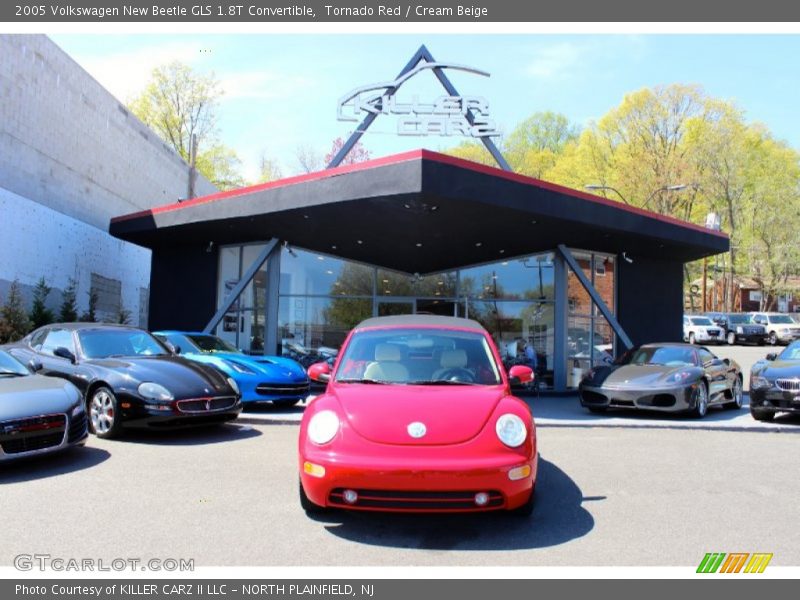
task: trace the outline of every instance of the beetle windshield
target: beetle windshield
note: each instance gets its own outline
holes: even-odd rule
[[[26,367],[8,353],[0,350],[0,377],[13,377],[26,376],[30,374]]]
[[[676,346],[666,346],[662,347],[642,347],[628,353],[622,357],[621,364],[642,365],[677,366],[687,366],[696,365],[696,361],[694,351],[690,348],[684,348]]]
[[[146,332],[133,329],[90,329],[77,332],[83,353],[88,359],[98,359],[114,357],[149,356],[168,355],[167,351],[156,339]]]
[[[480,332],[457,330],[416,328],[392,328],[360,331],[353,335],[345,349],[335,377],[336,382],[349,383],[384,383],[418,385],[498,385],[502,380],[488,338]]]

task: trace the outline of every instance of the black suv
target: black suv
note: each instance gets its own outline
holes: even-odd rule
[[[762,325],[756,324],[750,314],[738,313],[709,312],[704,314],[716,324],[724,330],[725,339],[729,345],[733,345],[737,343],[748,343],[762,345],[766,344],[768,340],[768,334],[766,328]]]

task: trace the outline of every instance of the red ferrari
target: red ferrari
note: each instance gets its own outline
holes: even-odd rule
[[[300,501],[307,513],[336,508],[372,511],[451,512],[505,510],[526,515],[532,513],[537,469],[537,452],[534,422],[528,405],[511,395],[510,383],[529,383],[534,375],[528,366],[513,366],[506,375],[493,339],[479,323],[464,319],[423,315],[373,318],[359,324],[348,336],[332,370],[327,362],[310,366],[309,377],[327,383],[327,389],[306,408],[299,434]]]

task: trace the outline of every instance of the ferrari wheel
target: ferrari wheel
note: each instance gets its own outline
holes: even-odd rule
[[[738,376],[734,383],[731,391],[732,395],[732,401],[725,404],[725,408],[733,410],[737,410],[742,408],[743,402],[743,386],[742,381]]]
[[[302,509],[308,514],[317,514],[324,513],[327,509],[324,507],[316,504],[309,499],[306,494],[304,490],[301,482],[299,482],[299,490],[300,504]]]
[[[100,438],[107,439],[112,438],[119,434],[121,427],[120,416],[118,412],[118,404],[114,393],[108,388],[103,386],[95,389],[88,403],[89,421],[89,425],[92,432]]]
[[[693,416],[697,418],[702,418],[706,415],[708,407],[708,392],[705,383],[701,381],[695,389],[693,396],[693,401],[694,407],[692,411]]]
[[[766,422],[770,422],[774,420],[775,415],[775,411],[756,410],[752,410],[751,414],[755,420]]]

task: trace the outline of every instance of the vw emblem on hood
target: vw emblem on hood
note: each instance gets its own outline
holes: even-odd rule
[[[427,430],[425,424],[418,422],[414,422],[408,425],[407,430],[409,434],[413,438],[421,438],[426,435]]]

